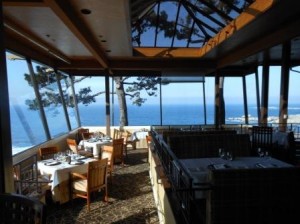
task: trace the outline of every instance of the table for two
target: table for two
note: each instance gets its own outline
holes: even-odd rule
[[[101,147],[105,145],[111,145],[112,143],[112,139],[106,139],[90,138],[92,139],[85,140],[81,140],[78,145],[86,150],[92,150],[94,158],[95,157],[100,157],[101,153]]]
[[[41,174],[46,174],[51,176],[52,183],[51,184],[51,188],[52,192],[53,200],[60,203],[64,203],[70,200],[69,189],[69,173],[72,172],[82,173],[86,173],[88,168],[88,162],[96,160],[95,158],[87,158],[81,157],[76,160],[72,160],[70,164],[64,161],[60,161],[58,162],[52,159],[39,161],[38,164],[38,168]]]

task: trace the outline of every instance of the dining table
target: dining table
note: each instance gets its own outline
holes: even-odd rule
[[[86,173],[88,169],[88,162],[97,160],[94,158],[88,158],[83,156],[77,155],[72,155],[70,163],[63,158],[59,160],[51,159],[38,161],[37,163],[39,172],[44,175],[49,175],[51,180],[52,180],[51,184],[51,188],[53,201],[58,202],[61,204],[70,201],[69,188],[69,176],[70,172]]]
[[[83,148],[87,151],[89,151],[93,152],[93,156],[96,157],[100,157],[101,153],[101,147],[105,145],[112,145],[112,139],[109,137],[105,137],[103,138],[92,138],[84,140],[81,140],[78,145],[79,146]]]
[[[209,183],[209,170],[214,169],[250,169],[254,168],[259,169],[270,168],[293,167],[293,165],[277,159],[270,156],[263,157],[236,157],[232,160],[226,159],[220,157],[202,158],[180,159],[178,160],[192,179],[192,185],[195,189],[205,183]],[[207,198],[207,192],[203,191],[196,191],[195,195],[197,199],[198,198]]]

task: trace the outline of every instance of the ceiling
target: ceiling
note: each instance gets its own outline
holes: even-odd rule
[[[243,75],[253,72],[256,67],[266,61],[273,65],[280,65],[282,58],[282,44],[291,42],[291,65],[300,65],[300,2],[292,0],[197,0],[90,0],[30,0],[26,1],[16,0],[2,0],[3,8],[5,35],[5,45],[7,49],[54,67],[60,70],[76,75],[156,75],[161,72],[171,74],[174,70],[187,74],[211,75],[217,70],[224,75]],[[164,32],[163,26],[167,27],[168,32]]]

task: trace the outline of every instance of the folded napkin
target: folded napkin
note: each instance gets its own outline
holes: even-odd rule
[[[229,167],[225,164],[214,164],[213,167],[215,169],[225,169]]]
[[[272,168],[277,167],[277,165],[270,163],[257,163],[256,166],[260,168]]]
[[[44,165],[51,166],[58,165],[62,163],[58,161],[54,161],[52,162],[45,162]]]

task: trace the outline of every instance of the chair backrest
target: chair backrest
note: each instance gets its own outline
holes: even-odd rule
[[[78,144],[82,139],[82,133],[88,133],[89,131],[89,129],[87,128],[80,128],[79,130],[78,128],[76,139]]]
[[[53,155],[57,153],[58,153],[58,147],[56,146],[51,146],[47,147],[43,147],[39,148],[39,155],[42,160],[47,159],[53,158]]]
[[[16,223],[25,224],[29,223],[42,224],[46,223],[46,208],[44,204],[37,200],[30,198],[17,194],[0,194],[0,211],[1,223]]]
[[[109,166],[112,171],[113,169],[113,165],[114,163],[112,162],[113,156],[113,147],[111,146],[106,146],[104,145],[101,150],[101,159],[103,159],[107,158],[108,160],[108,166]]]
[[[70,150],[71,150],[75,153],[77,154],[78,152],[78,147],[77,143],[75,139],[68,138],[66,139],[67,143],[67,144]]]
[[[119,130],[115,128],[113,134],[113,139],[119,139],[121,137],[121,133],[120,130]]]
[[[123,159],[124,155],[123,156],[124,150],[124,139],[122,138],[118,138],[120,139],[113,139],[112,144],[113,148],[113,152],[114,164],[117,161],[119,161],[123,163]]]
[[[83,132],[82,134],[81,132],[82,138],[82,140],[87,140],[91,138],[92,136],[93,138],[94,132]]]
[[[126,130],[125,130],[121,133],[121,137],[125,139],[124,140],[125,143],[131,140],[132,133],[130,131]]]
[[[273,136],[273,129],[272,127],[264,126],[253,126],[252,129],[252,153],[256,153],[257,148],[262,148],[268,150],[272,150],[272,146],[273,142],[272,138]]]
[[[209,174],[209,179],[212,185],[212,189],[209,194],[207,200],[207,223],[215,224],[220,223],[224,224],[257,223],[293,223],[293,219],[297,218],[299,212],[297,208],[300,200],[300,167],[290,167],[288,168],[276,168],[230,169],[211,170]]]
[[[28,157],[14,165],[13,168],[14,175],[15,191],[19,194],[21,194],[34,197],[38,197],[41,192],[41,184],[38,178],[37,156],[36,154],[33,155],[29,157]]]
[[[88,184],[87,189],[88,187],[88,192],[92,192],[102,187],[107,184],[107,171],[108,159],[106,158],[104,159],[88,162]]]

